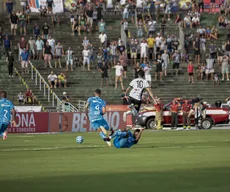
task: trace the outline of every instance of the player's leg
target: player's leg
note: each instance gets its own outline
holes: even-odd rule
[[[98,130],[100,133],[100,137],[110,146],[111,146],[111,142],[109,141],[104,140],[106,139],[107,135],[108,132],[107,132],[109,129],[109,127],[106,121],[104,120],[106,119],[102,119],[98,121],[97,122]]]
[[[5,140],[7,139],[7,132],[6,131],[8,127],[8,124],[1,124],[0,127],[0,137],[2,137],[4,141]]]
[[[116,139],[114,141],[114,146],[117,148],[125,148],[127,142],[127,138],[122,138],[116,137]]]

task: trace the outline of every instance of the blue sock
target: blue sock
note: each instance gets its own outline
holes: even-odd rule
[[[118,136],[122,138],[126,137],[127,133],[126,132],[122,132],[119,128],[119,130],[117,130],[114,134],[109,137],[112,138],[113,138]]]
[[[100,136],[102,139],[106,138],[106,135],[102,132],[100,132]]]

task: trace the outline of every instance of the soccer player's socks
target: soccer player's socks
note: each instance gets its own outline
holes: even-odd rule
[[[123,137],[121,138],[126,137],[127,133],[126,132],[122,132],[119,128],[119,130],[117,130],[114,134],[109,137],[111,139],[118,136],[119,137]]]
[[[104,140],[105,137],[106,139],[106,135],[101,131],[100,133],[100,137]]]

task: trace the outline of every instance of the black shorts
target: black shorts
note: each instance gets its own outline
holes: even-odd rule
[[[128,72],[127,71],[127,66],[123,66],[124,71]]]
[[[200,50],[195,50],[194,54],[195,52],[195,55],[200,55]]]
[[[155,73],[162,72],[162,67],[156,67],[156,71],[154,72],[157,72]]]
[[[179,67],[180,63],[173,63],[173,69],[179,69]]]
[[[102,76],[101,76],[104,80],[104,78],[108,78],[108,74],[106,73],[102,73]]]
[[[193,76],[193,73],[189,73],[189,76]]]
[[[133,104],[134,105],[136,110],[139,112],[141,105],[141,100],[137,100],[131,97],[129,97],[129,104]]]

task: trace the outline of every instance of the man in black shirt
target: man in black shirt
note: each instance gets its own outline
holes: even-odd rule
[[[87,24],[88,24],[90,28],[92,28],[93,22],[93,10],[91,6],[86,12],[86,14],[85,14],[87,18]]]
[[[46,2],[48,9],[48,13],[52,13],[51,14],[53,13],[52,9],[53,9],[54,4],[53,0],[47,0]]]
[[[100,4],[99,5],[96,9],[97,11],[97,20],[99,21],[103,18],[102,13],[103,8],[102,8]]]
[[[50,28],[47,23],[46,21],[44,25],[42,28],[43,33],[44,37],[44,39],[48,39],[49,34],[50,30]]]
[[[101,71],[102,76],[101,87],[105,86],[104,85],[104,81],[106,81],[106,86],[108,89],[108,69],[109,69],[107,64],[104,62],[103,61],[102,65],[98,66],[100,73]]]
[[[8,54],[7,59],[6,59],[8,63],[9,77],[13,77],[13,70],[14,58],[11,51],[9,51]]]
[[[52,59],[51,54],[52,56],[51,49],[52,49],[48,42],[47,41],[43,49],[44,64],[46,69],[47,65],[47,61],[48,63],[50,68],[52,68],[51,61],[51,57]]]
[[[10,17],[11,25],[11,33],[12,35],[16,35],[17,26],[18,22],[18,17],[15,12],[14,10]]]

